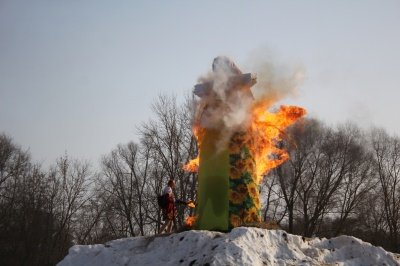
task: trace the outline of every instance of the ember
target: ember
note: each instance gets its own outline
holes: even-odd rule
[[[186,227],[191,227],[189,228],[193,227],[194,223],[195,224],[197,217],[195,216],[191,216],[187,217],[187,218],[185,222]]]

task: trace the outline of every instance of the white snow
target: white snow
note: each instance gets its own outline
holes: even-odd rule
[[[248,227],[234,228],[230,233],[224,233],[209,231],[189,231],[168,235],[127,238],[111,241],[105,244],[89,245],[77,245],[70,248],[69,253],[57,266],[94,265],[98,266],[123,265],[305,265],[347,265],[351,266],[368,265],[400,265],[400,255],[387,252],[383,248],[373,246],[354,237],[342,236],[330,239],[305,239],[300,236],[288,234],[281,230],[270,230]]]

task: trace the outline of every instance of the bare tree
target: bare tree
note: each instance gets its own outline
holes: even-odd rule
[[[304,227],[301,232],[306,236],[310,236],[316,233],[321,233],[320,228],[326,215],[329,215],[329,219],[336,219],[336,233],[340,233],[345,221],[355,208],[362,201],[363,195],[371,188],[370,175],[371,171],[368,154],[362,144],[362,139],[359,129],[352,125],[343,126],[335,130],[324,126],[316,120],[305,119],[292,127],[287,134],[286,142],[290,155],[289,161],[273,172],[278,178],[280,186],[286,206],[288,215],[288,229],[290,233],[296,231],[294,227],[295,220]]]
[[[265,222],[272,221],[276,222],[279,225],[286,216],[287,214],[287,206],[284,201],[282,191],[279,184],[277,174],[271,174],[265,177],[261,185],[260,190],[260,196],[263,200],[263,206],[264,206],[262,210],[263,214],[263,219]]]
[[[152,107],[155,114],[155,118],[146,123],[143,123],[139,129],[139,133],[142,139],[150,149],[150,153],[152,157],[152,161],[160,163],[165,175],[161,176],[161,178],[154,187],[159,190],[153,192],[154,195],[160,194],[162,187],[166,185],[168,179],[175,179],[177,183],[176,193],[177,197],[183,200],[190,198],[194,199],[195,195],[197,180],[195,175],[183,171],[182,166],[190,160],[195,157],[197,150],[196,142],[192,134],[191,127],[192,112],[193,112],[191,99],[187,99],[183,105],[179,106],[175,97],[165,96],[159,96]],[[182,226],[184,218],[184,209],[178,210],[178,224]]]
[[[95,174],[92,182],[87,193],[88,193],[88,200],[77,213],[78,221],[75,225],[73,232],[74,239],[76,243],[83,244],[103,243],[119,237],[110,234],[109,230],[104,230],[107,224],[105,221],[106,211],[110,204],[110,196],[103,187],[104,183],[100,174]]]
[[[28,152],[24,151],[13,143],[11,138],[4,134],[1,134],[0,137],[0,197],[5,197],[9,190],[5,187],[9,186],[12,181],[8,184],[6,184],[7,180],[20,175],[24,172],[29,168],[30,158]],[[6,196],[9,197],[10,195]]]
[[[59,158],[55,166],[51,168],[49,172],[48,183],[49,189],[48,193],[49,197],[46,208],[47,212],[57,221],[57,225],[52,237],[53,245],[52,249],[54,253],[62,253],[65,246],[69,246],[74,238],[74,232],[75,228],[79,222],[79,214],[83,207],[86,205],[90,198],[89,190],[92,176],[89,163],[69,159],[67,155],[66,155]]]
[[[114,207],[119,214],[121,214],[129,226],[129,236],[135,236],[136,234],[145,235],[145,228],[148,223],[148,214],[149,210],[148,205],[149,200],[146,194],[147,190],[147,183],[150,178],[150,151],[149,147],[137,145],[131,142],[126,145],[119,145],[117,149],[112,151],[110,155],[103,158],[103,171],[108,183],[105,187],[108,193],[114,197]]]
[[[285,203],[288,215],[288,231],[293,234],[294,230],[293,224],[294,222],[295,208],[299,196],[303,196],[303,199],[306,199],[315,179],[316,175],[315,167],[318,166],[319,151],[317,147],[320,143],[323,132],[323,126],[316,120],[303,119],[291,127],[286,137],[286,142],[290,155],[290,160],[272,172],[277,176]],[[303,194],[299,194],[300,185],[303,189]],[[306,206],[308,201],[304,201]],[[306,220],[308,213],[306,211]]]
[[[389,229],[391,246],[394,250],[399,251],[400,210],[400,139],[397,137],[391,137],[383,130],[376,129],[372,131],[372,146],[376,163],[375,165],[381,188],[381,197],[384,204],[383,207],[385,215],[385,221]]]
[[[369,192],[377,185],[373,170],[373,160],[372,155],[367,148],[365,144],[368,143],[366,139],[358,128],[353,124],[347,124],[339,129],[343,137],[353,147],[349,150],[351,163],[344,175],[342,182],[342,184],[332,200],[337,204],[335,207],[335,230],[334,235],[338,235],[342,233],[346,226],[346,222],[350,216],[354,219],[357,215],[356,211],[360,204],[364,204]]]
[[[10,139],[2,135],[0,142],[1,172],[2,182],[0,189],[0,239],[1,253],[0,264],[9,265],[19,264],[44,265],[53,265],[65,255],[74,238],[74,228],[79,221],[77,214],[89,196],[87,190],[89,173],[87,164],[72,162],[65,156],[60,159],[55,167],[47,173],[39,165],[31,163],[29,154],[20,150]]]

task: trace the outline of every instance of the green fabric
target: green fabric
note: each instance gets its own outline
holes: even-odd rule
[[[219,131],[207,129],[204,133],[200,147],[199,177],[198,178],[198,199],[196,228],[202,230],[214,230],[227,231],[229,223],[229,202],[228,198],[229,184],[229,154],[228,147],[225,148],[217,147],[217,140],[220,139]]]

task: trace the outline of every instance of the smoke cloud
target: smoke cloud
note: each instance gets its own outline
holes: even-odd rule
[[[277,63],[269,54],[255,53],[252,56],[251,65],[247,68],[251,72],[243,74],[239,68],[227,57],[218,57],[214,60],[212,70],[198,80],[204,93],[198,102],[195,121],[201,128],[216,129],[222,132],[218,147],[225,147],[233,134],[247,127],[251,119],[253,105],[262,103],[267,110],[276,102],[286,97],[296,95],[298,85],[302,82],[304,75],[304,69],[298,66],[292,67]],[[257,84],[250,90],[255,81],[254,76],[256,76]]]
[[[257,75],[257,82],[252,89],[254,95],[257,100],[265,100],[270,99],[272,103],[274,103],[288,97],[292,97],[297,95],[299,85],[301,85],[305,76],[305,69],[303,65],[299,64],[294,64],[284,63],[277,59],[275,54],[274,54],[267,49],[261,49],[253,52],[245,64],[247,70]]]

